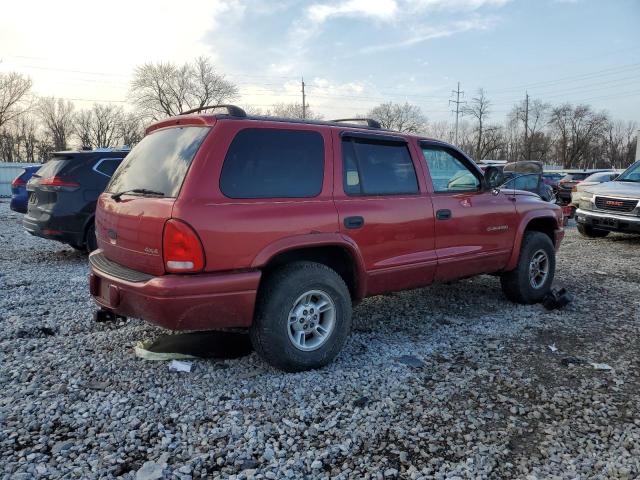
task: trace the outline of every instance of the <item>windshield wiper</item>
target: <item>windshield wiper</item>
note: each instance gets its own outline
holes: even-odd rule
[[[135,194],[152,195],[165,197],[165,193],[142,188],[134,189],[126,190],[112,194],[111,198],[118,202],[122,195],[133,193]]]

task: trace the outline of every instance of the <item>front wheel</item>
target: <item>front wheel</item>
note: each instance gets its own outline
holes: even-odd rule
[[[602,238],[607,236],[610,232],[606,230],[602,230],[596,229],[588,225],[578,224],[577,227],[578,232],[583,236],[589,238]]]
[[[553,282],[555,271],[555,250],[551,239],[545,233],[534,231],[525,232],[522,242],[518,263],[515,269],[501,275],[501,284],[503,292],[508,299],[516,303],[529,304],[540,302],[549,291]]]
[[[352,309],[349,291],[343,279],[333,270],[324,265],[310,262],[297,262],[280,268],[265,278],[260,290],[254,322],[250,330],[250,335],[254,348],[263,359],[276,368],[291,372],[320,368],[331,362],[341,350],[351,330],[351,317]]]

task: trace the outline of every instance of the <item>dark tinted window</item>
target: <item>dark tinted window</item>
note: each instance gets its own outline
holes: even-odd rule
[[[121,164],[122,159],[100,159],[96,164],[94,168],[100,173],[110,177],[113,175],[117,168]]]
[[[566,175],[563,179],[565,182],[568,181],[580,181],[586,179],[586,177],[590,175],[589,173],[571,173]]]
[[[349,195],[381,195],[412,194],[418,192],[418,185],[415,170],[406,144],[366,139],[346,138],[342,140],[343,160],[343,179],[344,191]]]
[[[168,197],[174,197],[178,194],[187,171],[196,153],[210,129],[205,127],[176,127],[157,131],[148,135],[132,149],[113,176],[106,190],[113,193],[133,189],[147,189],[161,192]]]
[[[324,143],[321,134],[312,131],[269,129],[246,129],[240,131],[233,140],[226,155],[220,179],[220,189],[229,198],[300,198],[317,196],[322,190],[324,162]]]
[[[53,159],[48,161],[34,174],[42,178],[48,178],[53,176],[60,172],[67,164],[69,160],[61,160]]]

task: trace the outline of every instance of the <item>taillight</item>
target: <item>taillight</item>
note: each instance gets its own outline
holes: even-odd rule
[[[12,181],[11,186],[14,188],[25,186],[27,182],[20,177],[22,176],[18,176]]]
[[[81,185],[79,183],[69,180],[59,176],[54,176],[40,180],[39,184],[40,186],[57,188],[77,188]]]
[[[193,229],[187,223],[174,219],[170,219],[165,223],[163,235],[163,257],[166,270],[171,273],[185,273],[201,271],[204,267],[204,253],[202,245],[199,238]]]

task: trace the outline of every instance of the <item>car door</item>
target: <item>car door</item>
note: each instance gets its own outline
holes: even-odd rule
[[[436,280],[445,281],[481,273],[488,273],[501,270],[506,265],[512,251],[517,225],[515,198],[512,191],[487,190],[483,188],[482,174],[472,161],[455,148],[435,142],[421,142],[420,146],[433,189],[432,200],[435,219],[435,247],[438,260]]]
[[[336,152],[336,166],[334,177],[334,200],[338,212],[341,233],[356,243],[364,261],[367,274],[367,295],[427,285],[433,281],[436,265],[433,210],[420,164],[420,159],[412,157],[407,141],[401,136],[335,130],[334,135],[334,148]]]

